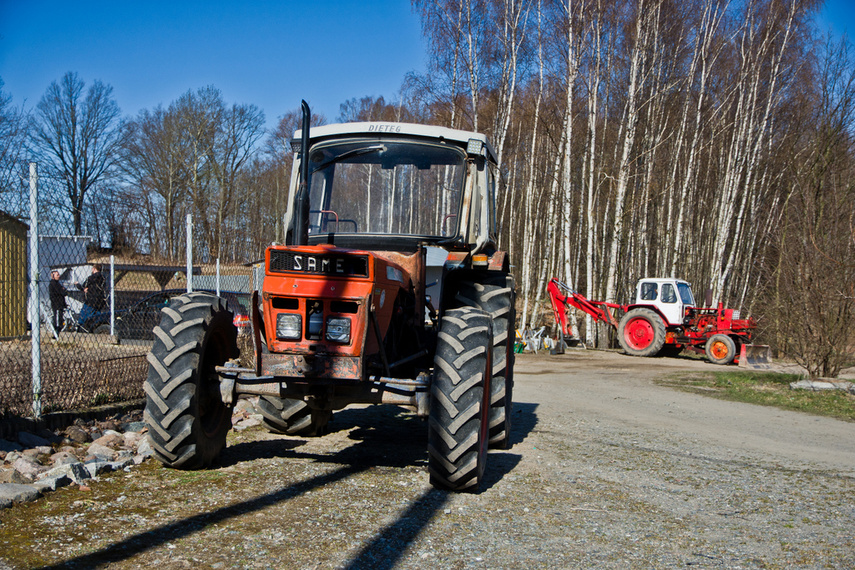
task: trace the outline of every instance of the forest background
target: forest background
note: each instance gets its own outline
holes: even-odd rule
[[[412,0],[429,47],[429,70],[407,75],[395,100],[371,96],[343,102],[338,117],[313,116],[313,124],[357,120],[390,120],[433,124],[487,133],[500,157],[501,182],[498,203],[502,245],[510,254],[518,286],[520,326],[539,326],[549,277],[557,277],[595,300],[628,301],[637,278],[674,275],[692,282],[698,295],[711,288],[712,298],[760,319],[761,339],[807,366],[813,376],[835,376],[853,361],[855,347],[855,64],[849,39],[835,39],[817,26],[820,0],[439,0]],[[71,71],[51,84],[33,109],[13,105],[10,95],[0,93],[0,209],[25,220],[27,209],[26,162],[37,160],[52,234],[92,235],[104,246],[165,261],[178,261],[184,253],[184,215],[192,212],[196,225],[194,253],[203,261],[243,262],[258,259],[267,244],[280,239],[291,160],[290,139],[300,120],[297,108],[279,118],[276,128],[266,132],[264,112],[252,103],[227,103],[215,85],[191,89],[172,102],[123,118],[108,83],[86,81]],[[588,321],[580,324],[582,338],[592,344],[608,343],[607,332]]]

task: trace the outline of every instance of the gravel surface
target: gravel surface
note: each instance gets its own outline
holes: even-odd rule
[[[655,385],[655,378],[687,370],[711,370],[713,365],[690,359],[640,359],[609,352],[573,351],[564,356],[518,355],[512,450],[490,452],[485,490],[477,494],[448,494],[431,489],[426,480],[426,423],[393,407],[350,408],[335,414],[330,435],[311,439],[288,438],[252,428],[231,434],[219,468],[195,472],[168,471],[151,460],[130,470],[102,476],[86,488],[63,488],[36,502],[0,511],[0,568],[62,567],[159,568],[672,568],[855,568],[855,427],[852,423],[714,399]]]

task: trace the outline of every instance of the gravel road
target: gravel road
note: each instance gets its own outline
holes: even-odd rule
[[[189,473],[164,469],[150,461],[127,472],[104,475],[87,490],[66,487],[41,500],[0,511],[0,567],[219,568],[716,568],[855,568],[855,424],[798,413],[723,401],[656,385],[655,379],[686,370],[711,370],[711,364],[689,359],[641,359],[610,352],[574,351],[562,356],[520,355],[517,360],[512,450],[490,452],[486,486],[482,493],[453,495],[433,490],[427,483],[425,422],[389,407],[347,409],[334,415],[333,433],[317,439],[290,439],[255,428],[233,433],[218,469]]]

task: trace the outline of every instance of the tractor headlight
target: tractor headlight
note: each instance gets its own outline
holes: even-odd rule
[[[277,315],[276,326],[276,335],[278,340],[297,340],[301,339],[302,333],[302,319],[300,314],[294,313],[281,313]]]
[[[345,344],[350,342],[351,332],[351,319],[344,317],[331,317],[327,319],[326,328],[326,336],[327,340]]]

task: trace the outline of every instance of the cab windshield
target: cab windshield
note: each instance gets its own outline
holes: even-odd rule
[[[462,151],[442,145],[409,141],[384,141],[375,139],[321,144],[313,147],[309,157],[310,187],[309,234],[404,234],[424,236],[449,237],[456,235],[460,201],[466,169],[466,157]]]
[[[695,306],[695,302],[693,296],[692,291],[689,285],[685,283],[679,283],[678,281],[677,285],[681,301],[685,305]]]

